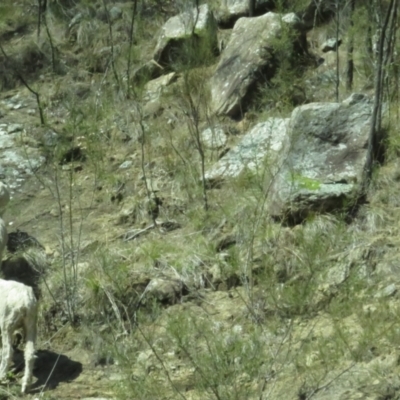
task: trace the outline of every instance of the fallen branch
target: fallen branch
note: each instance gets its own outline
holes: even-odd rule
[[[118,238],[122,238],[124,242],[125,241],[129,241],[134,239],[151,230],[155,228],[157,226],[154,224],[152,224],[142,229],[135,229],[127,232],[119,236]]]
[[[163,233],[167,232],[181,228],[180,224],[174,221],[166,221],[162,222],[157,222],[155,225],[154,223],[142,229],[134,229],[126,232],[118,236],[117,239],[123,239],[123,241],[131,241],[155,228],[160,228],[160,231]]]

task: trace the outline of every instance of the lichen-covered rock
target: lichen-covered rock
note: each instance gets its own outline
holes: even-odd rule
[[[298,19],[294,13],[283,15],[270,12],[262,16],[253,18],[240,18],[235,25],[228,43],[222,55],[215,72],[210,81],[212,102],[212,110],[218,114],[223,114],[231,116],[236,116],[245,109],[247,97],[251,95],[252,91],[261,77],[263,80],[272,78],[277,68],[277,62],[274,58],[274,52],[277,39],[286,28],[291,27],[296,30],[297,37],[292,39],[294,48],[299,43],[305,44],[306,40],[302,32],[299,28]],[[300,51],[300,45],[299,48],[292,51]],[[288,53],[288,57],[293,56]]]
[[[268,202],[270,212],[274,217],[284,218],[303,219],[311,212],[324,212],[349,206],[354,205],[359,186],[362,182],[364,168],[367,156],[367,147],[372,109],[372,104],[366,96],[354,93],[350,98],[340,103],[312,103],[298,107],[293,111],[289,126],[290,145],[286,154],[282,155],[284,162],[272,184]]]
[[[222,147],[226,144],[227,140],[227,137],[223,129],[223,128],[216,126],[218,127],[210,127],[201,132],[201,139],[203,144],[208,148],[213,149],[217,149]]]
[[[289,119],[279,118],[271,118],[266,121],[256,125],[243,137],[241,141],[224,156],[205,174],[205,179],[210,183],[216,183],[228,178],[234,178],[239,176],[246,168],[254,173],[266,174],[267,173],[273,174],[279,166],[278,156],[288,141],[287,128]]]
[[[180,60],[180,54],[183,47],[189,40],[191,45],[205,46],[216,47],[217,41],[217,25],[213,14],[207,4],[205,4],[186,12],[182,13],[171,18],[165,23],[161,30],[154,54],[154,60],[162,65],[171,65]]]

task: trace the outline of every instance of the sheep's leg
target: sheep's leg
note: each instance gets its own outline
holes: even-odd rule
[[[6,376],[9,367],[12,361],[13,354],[12,343],[12,332],[11,330],[4,327],[2,329],[2,358],[0,366],[0,379],[4,379]]]
[[[33,370],[35,358],[35,353],[36,331],[36,310],[32,316],[31,320],[26,322],[25,330],[26,340],[25,348],[24,353],[25,365],[25,369],[24,376],[22,380],[22,388],[21,392],[25,393],[28,385],[29,385],[32,379]]]
[[[21,392],[25,394],[26,390],[32,379],[33,368],[35,359],[35,349],[34,342],[32,341],[27,341],[25,347],[24,355],[25,361],[25,369],[24,376],[22,380],[22,388]]]

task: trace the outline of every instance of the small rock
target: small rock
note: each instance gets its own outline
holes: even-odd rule
[[[56,208],[54,208],[50,210],[49,214],[54,217],[58,217],[59,215],[59,210]]]
[[[183,282],[173,278],[169,279],[153,278],[149,283],[146,289],[146,295],[152,297],[164,304],[175,304],[184,293],[185,289]]]
[[[34,109],[30,109],[26,111],[28,112],[27,113],[30,115],[35,115],[36,114],[36,110]]]
[[[110,375],[109,378],[110,381],[120,381],[124,380],[124,376],[122,374],[116,373],[114,373]],[[94,400],[93,397],[92,400]],[[105,400],[107,400],[106,398]]]
[[[77,264],[77,270],[80,272],[78,273],[83,273],[89,269],[90,265],[88,262],[82,262]]]
[[[142,364],[146,363],[151,357],[152,359],[153,354],[152,350],[146,350],[139,353],[136,359],[136,362]]]
[[[332,39],[328,39],[322,46],[322,52],[326,53],[327,52],[332,51],[336,51],[337,48],[341,45],[342,41],[341,39],[337,40],[336,38],[330,38]]]
[[[390,284],[375,294],[375,297],[378,298],[390,297],[396,294],[397,290],[397,288],[395,284]]]
[[[118,7],[115,6],[110,9],[109,14],[111,22],[113,22],[121,18],[122,16],[122,10]]]
[[[45,146],[52,147],[56,145],[58,141],[58,134],[51,130],[50,130],[44,134],[43,137],[43,143]]]
[[[21,124],[10,124],[7,129],[7,133],[10,134],[18,132],[23,130],[23,125]]]
[[[73,26],[78,24],[83,18],[83,14],[80,12],[74,16],[71,20],[68,26],[68,27],[70,30]]]
[[[45,247],[45,255],[48,256],[53,256],[54,254],[54,250],[47,245]]]
[[[116,225],[120,225],[129,223],[132,224],[136,222],[137,213],[137,209],[136,205],[134,205],[123,209],[118,215],[116,222]]]
[[[217,285],[222,282],[222,273],[221,268],[219,264],[214,264],[209,270],[210,275],[211,273],[211,283],[215,285]]]
[[[129,160],[125,161],[119,166],[119,169],[127,169],[131,167],[133,163],[133,161]]]

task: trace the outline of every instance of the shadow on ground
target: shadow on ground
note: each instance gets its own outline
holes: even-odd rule
[[[54,389],[62,382],[66,383],[74,380],[81,374],[83,367],[81,363],[73,360],[64,355],[45,350],[37,350],[35,364],[33,374],[37,380],[30,388],[29,393],[36,393],[41,391],[45,384],[45,391]],[[15,357],[15,360],[18,370],[23,368],[23,352],[17,350]]]

